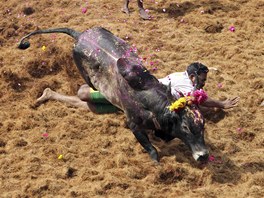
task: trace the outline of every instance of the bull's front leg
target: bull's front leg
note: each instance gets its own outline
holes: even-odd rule
[[[138,125],[134,124],[136,123],[131,123],[130,122],[129,127],[133,132],[133,133],[138,141],[149,154],[151,158],[151,159],[158,163],[159,162],[159,158],[157,149],[150,143],[148,136],[145,130],[139,129]]]

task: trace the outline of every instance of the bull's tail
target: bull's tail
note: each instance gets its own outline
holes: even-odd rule
[[[64,33],[69,35],[75,39],[76,41],[81,33],[75,31],[75,30],[68,28],[57,28],[55,29],[39,30],[35,31],[31,33],[30,33],[22,38],[19,43],[18,47],[19,49],[23,49],[23,50],[28,48],[29,46],[30,48],[30,43],[29,41],[25,41],[25,39],[26,39],[33,35],[38,34],[55,33]]]

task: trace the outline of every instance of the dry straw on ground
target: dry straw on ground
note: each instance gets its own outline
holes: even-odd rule
[[[1,0],[0,7],[1,20],[0,25],[0,140],[0,197],[167,197],[262,197],[264,193],[264,160],[263,107],[259,107],[263,100],[264,18],[264,3],[258,0],[205,0],[201,1],[191,0],[144,0],[145,6],[153,17],[151,21],[143,21],[139,17],[135,0],[131,2],[131,14],[128,18],[121,10],[123,0],[116,1],[104,0],[98,1],[62,0]],[[177,139],[167,144],[155,138],[151,138],[162,155],[160,166],[155,166],[131,133],[125,126],[125,118],[123,114],[98,115],[53,101],[48,102],[36,109],[31,107],[47,86],[59,92],[74,95],[83,82],[73,62],[71,52],[73,41],[70,37],[60,34],[33,36],[31,40],[32,47],[25,51],[16,50],[17,41],[27,33],[39,29],[59,27],[69,27],[81,31],[96,26],[104,27],[137,48],[139,53],[144,59],[144,64],[159,78],[175,71],[183,71],[190,62],[199,61],[218,70],[210,70],[206,89],[211,97],[222,99],[234,96],[241,96],[239,107],[224,112],[220,111],[207,117],[206,124],[206,141],[215,161],[201,167],[193,160],[187,147]],[[236,27],[234,33],[228,29],[232,26]],[[86,6],[87,12],[81,12]]]

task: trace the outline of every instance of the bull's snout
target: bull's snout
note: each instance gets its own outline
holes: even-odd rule
[[[197,161],[199,161],[204,162],[208,160],[209,154],[210,153],[206,153],[198,157]]]
[[[209,154],[208,150],[202,150],[204,151],[195,152],[194,151],[193,156],[196,161],[200,161],[203,162],[208,160]]]

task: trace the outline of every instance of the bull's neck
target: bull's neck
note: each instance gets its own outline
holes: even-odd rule
[[[170,102],[167,100],[163,100],[165,101],[160,102],[160,104],[155,106],[153,110],[153,114],[154,113],[157,115],[163,115],[169,112],[169,108],[168,107],[170,106]]]
[[[144,101],[143,102],[148,109],[152,111],[155,115],[161,115],[166,113],[169,111],[168,106],[170,106],[170,102],[167,97],[163,90],[150,90],[152,91],[147,91],[144,93],[143,94]]]

